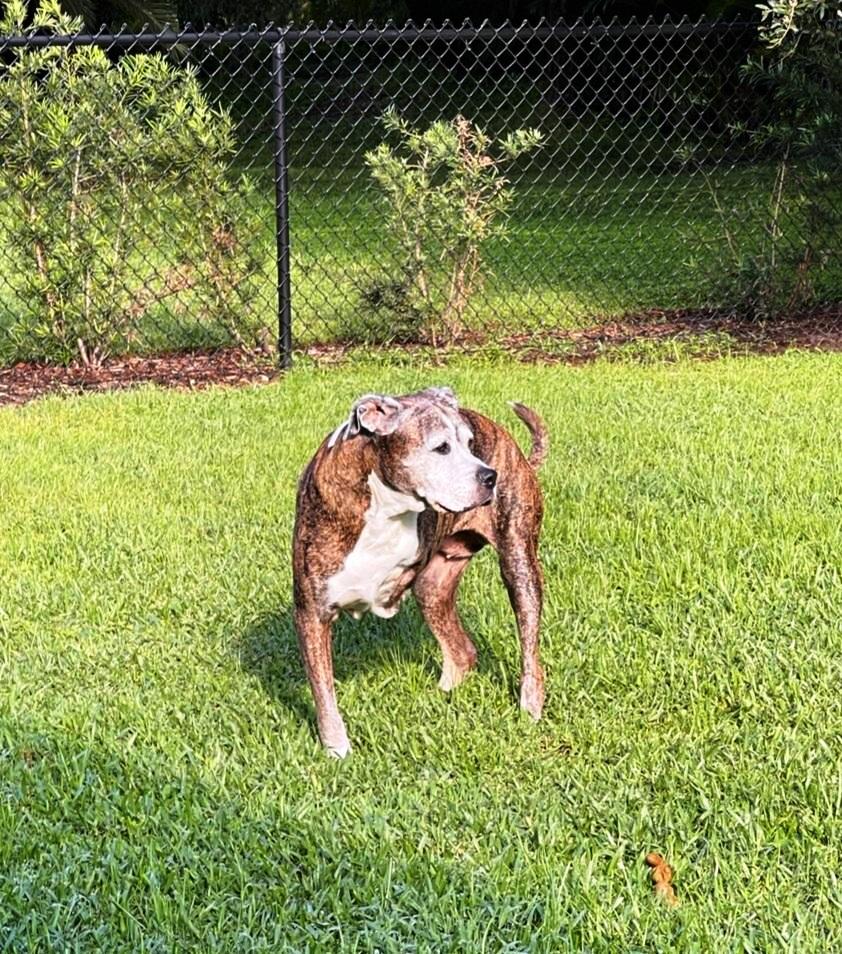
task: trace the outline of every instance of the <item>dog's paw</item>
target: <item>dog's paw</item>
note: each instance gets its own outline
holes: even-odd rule
[[[520,701],[520,708],[527,713],[536,721],[540,720],[542,715],[544,703],[544,691],[543,678],[529,677],[525,677],[522,682],[521,686]]]
[[[465,679],[468,671],[460,669],[454,666],[445,664],[443,667],[441,676],[437,687],[444,692],[449,692],[458,686]]]
[[[331,745],[326,744],[325,748],[327,753],[331,758],[338,759],[345,759],[351,752],[351,746],[347,739],[342,743]]]
[[[351,751],[351,747],[344,724],[340,719],[320,726],[320,738],[329,756],[343,760]]]
[[[448,692],[455,688],[464,681],[467,676],[472,670],[476,663],[476,651],[469,654],[465,663],[460,665],[452,660],[445,657],[443,661],[441,676],[438,685],[439,689],[443,691]]]

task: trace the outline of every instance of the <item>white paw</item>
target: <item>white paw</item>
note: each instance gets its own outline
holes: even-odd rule
[[[438,685],[439,689],[446,692],[450,691],[463,682],[467,674],[468,670],[464,670],[446,661],[443,665],[441,676]]]
[[[336,744],[327,744],[325,745],[327,753],[330,757],[338,759],[344,759],[351,753],[351,747],[349,742],[346,738],[345,740]]]
[[[520,703],[520,708],[531,716],[536,722],[541,719],[544,703],[544,691],[543,684],[532,680],[525,680],[521,686]]]
[[[333,718],[325,725],[320,725],[320,738],[329,756],[334,758],[343,759],[350,753],[351,749],[344,723],[340,718]]]

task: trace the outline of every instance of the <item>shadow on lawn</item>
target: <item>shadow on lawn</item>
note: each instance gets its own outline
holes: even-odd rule
[[[327,812],[313,805],[309,787],[290,786],[256,813],[244,788],[226,779],[215,783],[192,760],[172,759],[151,742],[127,746],[103,725],[81,737],[60,731],[38,719],[20,720],[0,714],[4,783],[18,805],[25,823],[2,819],[4,900],[0,908],[0,938],[27,939],[31,950],[56,949],[55,938],[71,939],[86,950],[178,949],[185,937],[212,937],[221,950],[241,950],[243,937],[264,950],[336,950],[337,924],[348,939],[360,938],[363,950],[382,950],[395,943],[409,951],[419,927],[446,938],[462,897],[476,898],[479,888],[467,867],[406,844],[374,838],[371,820]],[[492,885],[476,900],[480,910],[495,910],[512,901],[497,896]],[[515,904],[527,928],[535,927],[532,895]],[[399,889],[383,888],[384,871]],[[407,805],[397,800],[393,806],[399,818]],[[96,886],[87,895],[79,893],[81,884]],[[418,912],[430,912],[421,925]]]
[[[341,682],[352,680],[364,672],[412,664],[422,665],[429,678],[431,691],[436,691],[441,661],[437,643],[414,607],[404,606],[396,617],[385,621],[369,615],[358,621],[343,615],[333,626],[333,660],[341,706]],[[306,722],[315,730],[315,714],[309,687],[299,652],[291,605],[276,612],[263,615],[244,632],[237,644],[237,654],[242,670],[258,677],[268,696],[282,705],[299,721]],[[463,620],[478,650],[480,672],[500,673],[490,648],[471,624],[471,614],[462,612]]]

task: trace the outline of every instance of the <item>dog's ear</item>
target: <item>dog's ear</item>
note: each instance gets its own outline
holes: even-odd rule
[[[368,394],[361,397],[354,403],[349,418],[331,436],[328,442],[328,447],[333,447],[337,440],[350,438],[362,432],[374,435],[384,435],[392,433],[396,429],[402,408],[399,401],[392,397],[385,395]]]
[[[428,387],[420,392],[420,396],[425,396],[431,399],[445,404],[454,409],[459,408],[457,397],[451,388],[444,386]]]
[[[390,434],[396,429],[401,410],[400,402],[392,397],[385,395],[373,395],[369,394],[360,398],[354,405],[349,423],[348,437],[362,431],[377,435],[383,435]]]

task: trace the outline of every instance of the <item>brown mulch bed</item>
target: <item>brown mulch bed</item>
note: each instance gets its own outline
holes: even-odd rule
[[[80,365],[62,367],[31,362],[22,362],[0,371],[0,404],[22,404],[49,393],[75,394],[96,391],[120,390],[148,383],[188,390],[204,388],[213,385],[242,385],[259,382],[268,382],[279,375],[279,369],[263,356],[251,355],[239,349],[231,348],[209,351],[196,351],[149,356],[128,356],[106,360],[100,368],[91,368]]]
[[[607,321],[582,329],[513,335],[505,339],[505,345],[518,353],[521,360],[544,362],[586,363],[614,352],[619,355],[629,345],[648,342],[679,342],[698,347],[698,357],[714,357],[722,354],[723,348],[706,348],[706,342],[713,341],[726,346],[730,354],[775,354],[791,349],[842,351],[842,305],[803,315],[767,322],[742,321],[713,312],[685,311],[652,311],[614,321]]]
[[[842,305],[817,312],[766,323],[742,322],[710,312],[688,311],[648,312],[614,321],[605,321],[583,329],[511,334],[495,341],[495,346],[526,362],[583,364],[606,356],[619,355],[635,344],[681,342],[700,358],[711,358],[723,353],[722,342],[727,353],[775,354],[793,348],[834,351],[842,350]],[[146,383],[191,390],[214,385],[239,386],[254,383],[266,383],[282,373],[265,355],[254,355],[237,348],[223,349],[108,359],[97,369],[77,365],[64,367],[25,362],[0,370],[0,404],[22,404],[48,393],[72,394],[123,389]],[[353,351],[430,351],[429,346],[406,344],[382,349],[320,344],[304,350],[311,360],[321,364],[339,363]],[[469,352],[488,346],[488,341],[479,335],[464,339],[457,348],[441,352],[442,358],[455,351]],[[714,341],[712,349],[704,343]]]

